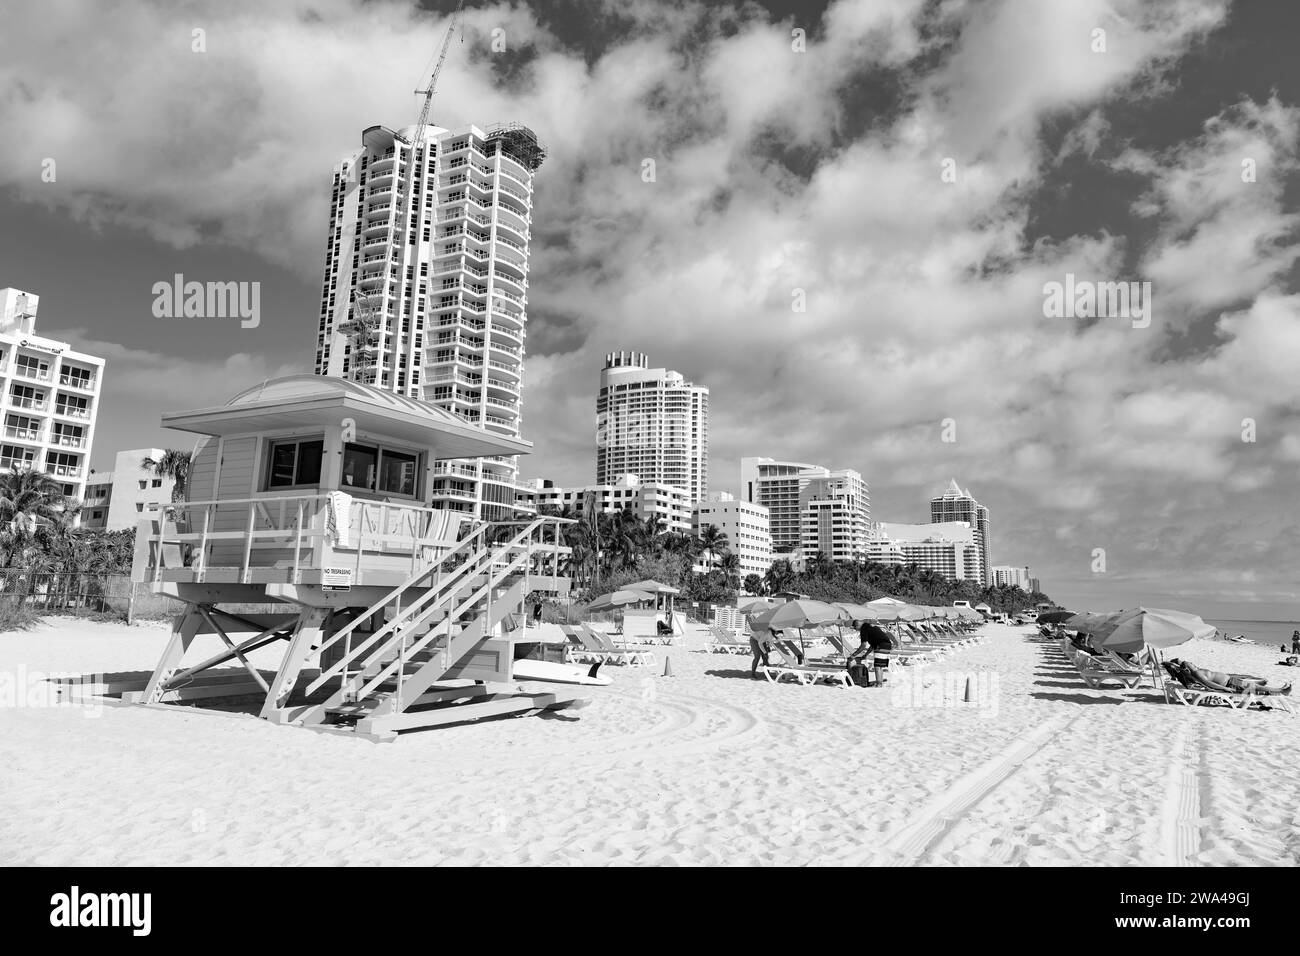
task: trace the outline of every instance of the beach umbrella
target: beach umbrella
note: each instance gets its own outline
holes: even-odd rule
[[[865,605],[846,602],[833,602],[833,606],[841,609],[847,616],[849,621],[854,622],[876,621],[880,619],[879,612],[875,609]]]
[[[904,621],[915,621],[924,619],[929,616],[927,612],[924,608],[913,605],[904,605],[897,609],[897,619]]]
[[[780,629],[791,627],[799,629],[812,625],[833,623],[847,619],[846,613],[841,609],[825,602],[809,600],[791,600],[774,608],[768,620],[769,627]]]
[[[837,623],[847,619],[847,614],[842,609],[824,602],[802,599],[789,601],[769,610],[759,613],[760,624],[767,629],[783,630],[793,628],[799,631],[801,656],[803,652],[803,629],[808,626]],[[751,618],[751,629],[753,629],[753,618]]]
[[[1113,611],[1109,612],[1081,612],[1073,615],[1062,622],[1065,627],[1079,631],[1091,637],[1112,622],[1124,612],[1121,611]]]
[[[654,595],[642,591],[627,589],[619,589],[609,593],[599,596],[588,605],[587,610],[592,611],[603,611],[631,604],[654,601]]]
[[[1209,638],[1217,629],[1195,614],[1175,610],[1139,607],[1119,614],[1092,634],[1094,644],[1100,649],[1124,653],[1136,653],[1146,646],[1161,649],[1179,645],[1195,638]]]
[[[897,607],[906,605],[906,602],[894,597],[886,596],[868,602],[868,606],[877,608],[884,607]]]

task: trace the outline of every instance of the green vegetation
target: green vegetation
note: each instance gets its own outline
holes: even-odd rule
[[[729,604],[742,589],[739,557],[731,551],[726,536],[711,524],[701,529],[699,536],[665,531],[657,520],[640,521],[630,508],[614,513],[597,512],[594,497],[589,496],[581,509],[542,509],[546,513],[577,520],[565,528],[566,542],[573,551],[563,572],[572,577],[581,597],[588,600],[642,579],[653,579],[681,589],[686,600]],[[779,556],[765,575],[749,574],[743,580],[744,591],[754,595],[794,591],[817,600],[861,603],[887,595],[916,604],[949,605],[958,600],[987,604],[994,611],[1013,613],[1051,600],[1040,592],[1029,593],[1012,586],[984,587],[970,581],[950,582],[937,572],[914,565],[886,565],[864,560],[838,564],[820,554],[811,558],[803,572],[796,572],[789,559]]]

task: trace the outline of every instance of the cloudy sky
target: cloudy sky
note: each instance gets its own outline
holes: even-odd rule
[[[1291,4],[1213,0],[846,0],[828,3],[721,3],[584,0],[528,4],[472,1],[442,77],[432,119],[445,127],[518,119],[537,131],[550,153],[536,180],[524,434],[537,445],[521,474],[578,483],[593,480],[594,388],[605,351],[634,348],[712,389],[711,487],[737,490],[739,457],[753,453],[859,469],[869,482],[877,520],[926,521],[928,499],[954,477],[991,509],[993,563],[1028,564],[1055,598],[1080,607],[1177,606],[1215,617],[1296,618],[1300,561],[1300,304],[1296,258],[1300,74],[1292,46],[1300,14]],[[247,383],[312,366],[332,167],[371,124],[407,125],[452,4],[383,0],[230,0],[187,3],[0,0],[0,283],[41,295],[40,330],[109,360],[93,464],[106,469],[116,449],[184,441],[157,428],[159,410],[217,404]],[[178,272],[188,279],[261,282],[262,324],[153,318],[151,286]],[[1083,282],[1151,282],[1151,320],[1044,316],[1044,285],[1070,275]],[[655,159],[656,182],[641,180],[643,159]]]

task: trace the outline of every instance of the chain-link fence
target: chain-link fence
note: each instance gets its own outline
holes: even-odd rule
[[[128,574],[107,574],[49,573],[12,568],[0,570],[0,601],[8,605],[26,607],[39,614],[76,613],[110,615],[129,622],[139,619],[159,619],[172,616],[182,608],[180,602],[153,593],[147,584],[132,583]]]

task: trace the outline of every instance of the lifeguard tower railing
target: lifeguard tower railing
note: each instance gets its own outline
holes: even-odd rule
[[[342,514],[332,508],[328,493],[147,504],[138,527],[133,578],[155,584],[171,583],[393,586],[457,550],[467,554],[492,543],[518,522],[482,522],[462,513],[402,503],[353,498]],[[562,530],[568,519],[548,518],[538,522],[528,544],[532,570],[557,575],[568,552]]]

